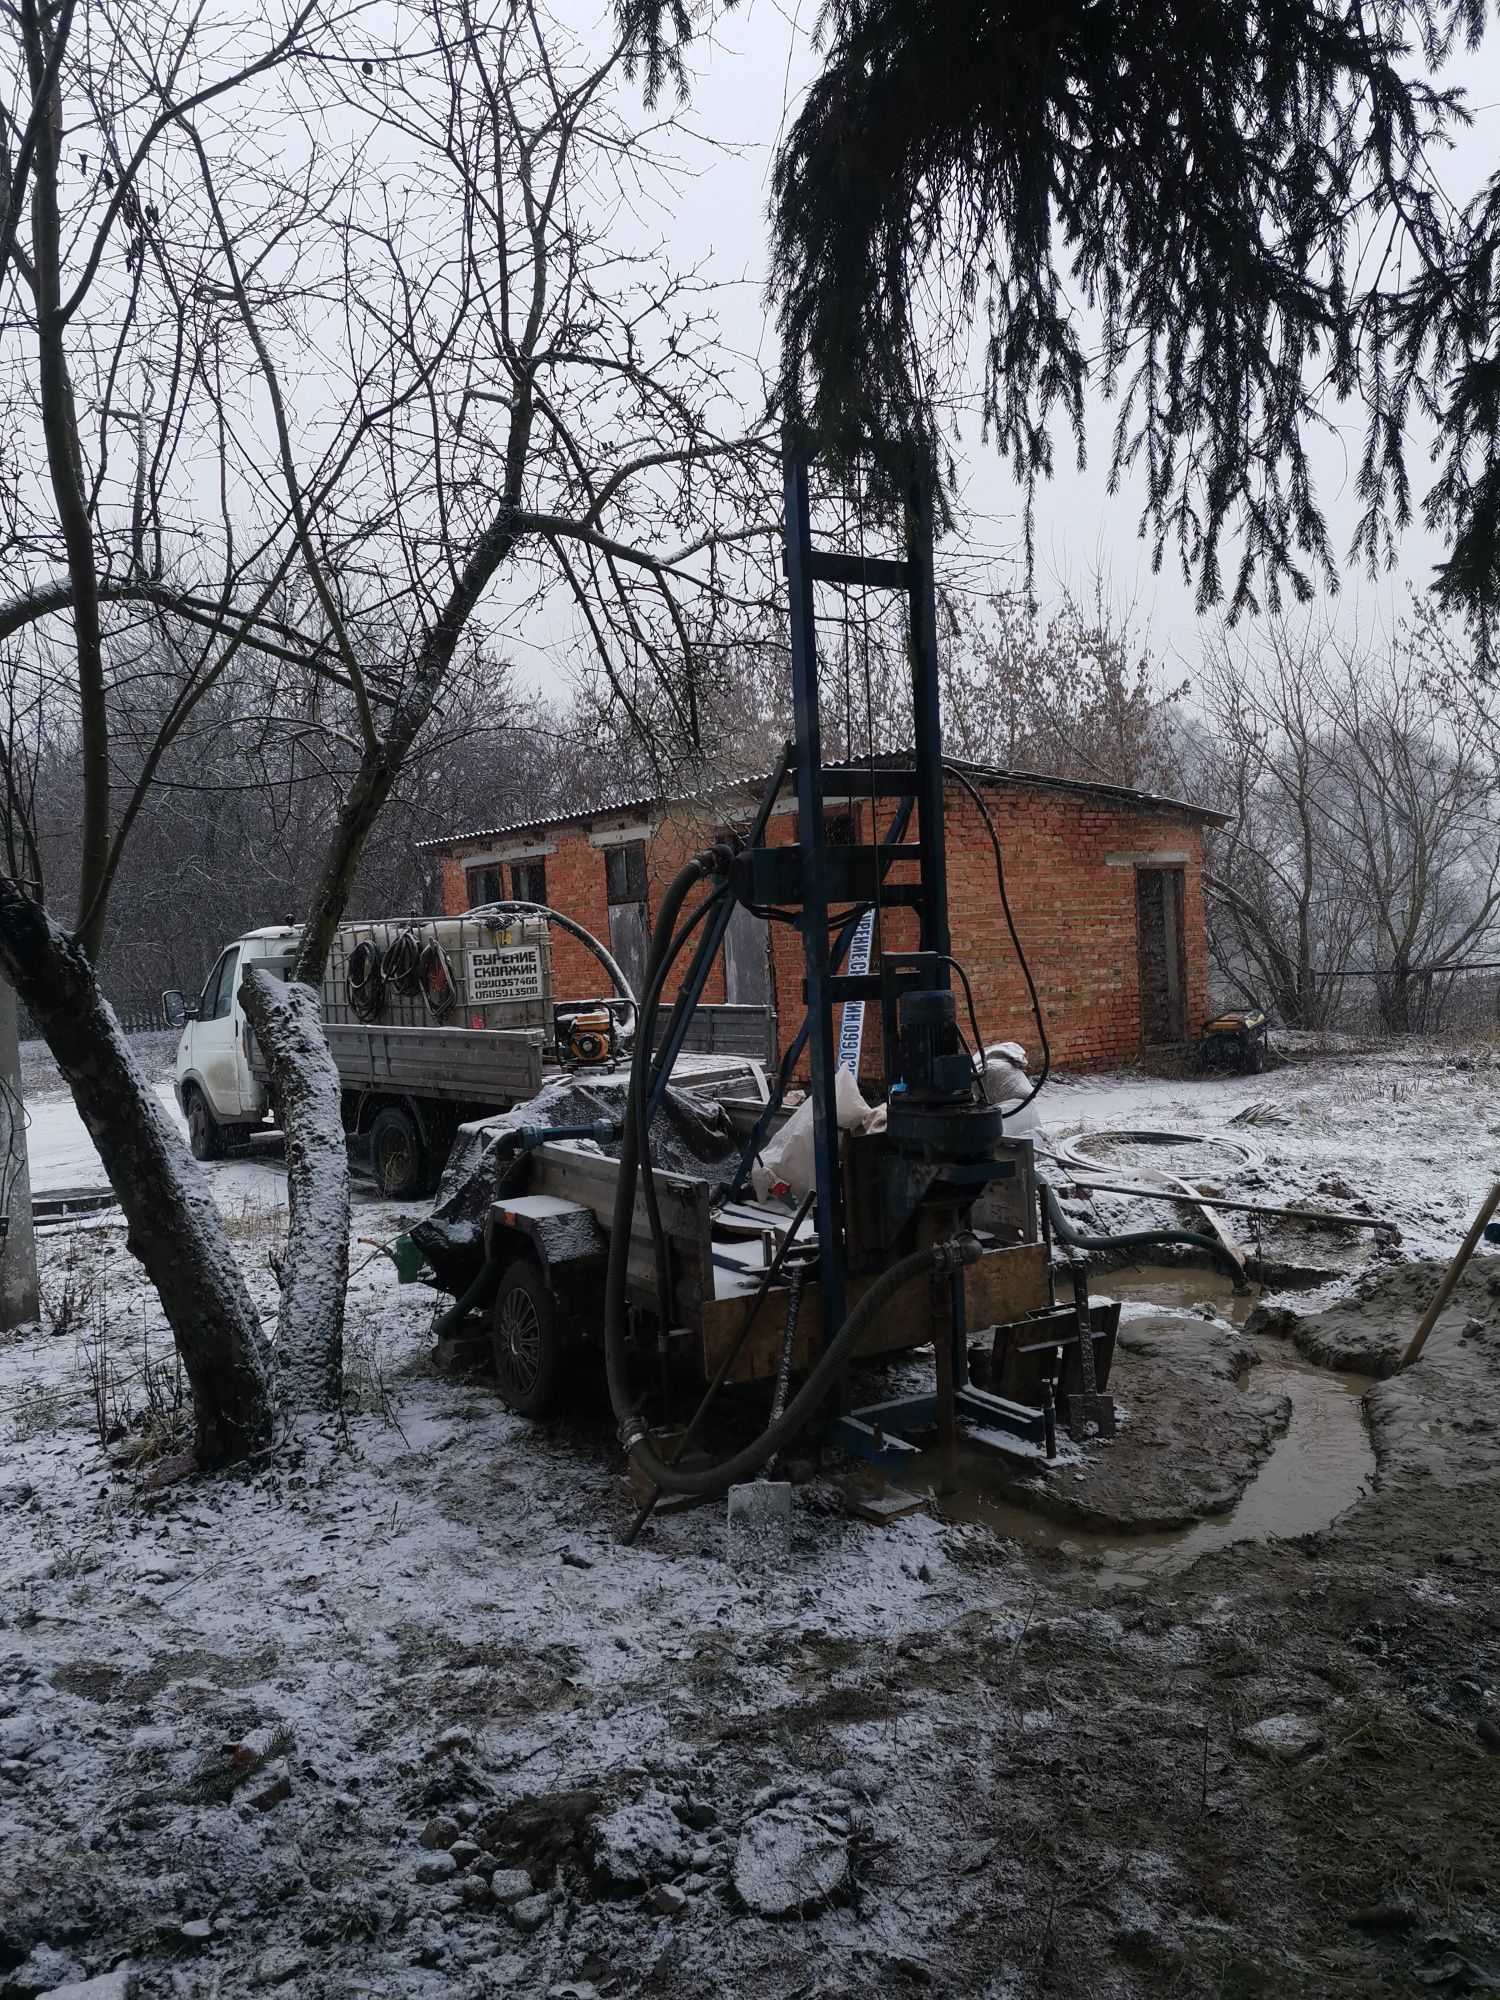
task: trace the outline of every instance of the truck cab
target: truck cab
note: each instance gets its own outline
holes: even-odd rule
[[[191,1151],[200,1161],[221,1158],[234,1138],[265,1126],[270,1108],[264,1082],[251,1066],[251,1031],[240,1004],[239,989],[245,970],[256,962],[281,977],[290,969],[300,934],[297,927],[281,926],[253,931],[228,945],[214,964],[196,1001],[175,990],[162,994],[165,1022],[181,1030],[174,1071],[174,1090],[188,1127]]]

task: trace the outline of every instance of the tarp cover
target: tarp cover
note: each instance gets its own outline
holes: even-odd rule
[[[431,1215],[408,1232],[431,1265],[439,1287],[457,1295],[467,1287],[481,1266],[484,1222],[493,1203],[526,1192],[533,1171],[534,1154],[510,1151],[501,1141],[520,1128],[586,1125],[607,1121],[620,1125],[629,1075],[623,1072],[587,1078],[577,1074],[556,1078],[530,1101],[459,1128]],[[652,1126],[651,1157],[655,1168],[704,1179],[714,1204],[727,1195],[742,1145],[723,1107],[707,1093],[668,1086]],[[620,1142],[566,1141],[591,1153],[618,1158]]]

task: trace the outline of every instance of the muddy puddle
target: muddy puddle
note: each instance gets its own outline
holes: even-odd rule
[[[1242,1543],[1292,1538],[1326,1528],[1374,1488],[1375,1461],[1361,1402],[1375,1377],[1331,1371],[1306,1360],[1287,1341],[1262,1336],[1248,1342],[1259,1358],[1238,1386],[1289,1400],[1290,1419],[1231,1510],[1183,1528],[1147,1533],[1085,1529],[1046,1516],[1002,1495],[1005,1470],[980,1446],[961,1447],[958,1491],[937,1496],[935,1456],[920,1467],[925,1483],[934,1488],[934,1508],[945,1517],[976,1522],[1023,1544],[1101,1558],[1104,1570],[1122,1581],[1174,1573],[1206,1553]],[[1220,1318],[1241,1326],[1259,1300],[1259,1287],[1238,1294],[1218,1272],[1173,1266],[1112,1271],[1095,1281],[1095,1296],[1118,1298],[1130,1303],[1186,1312],[1207,1303]],[[1128,1413],[1130,1394],[1130,1357],[1122,1354],[1111,1387]],[[1064,1464],[1052,1476],[1068,1476]]]

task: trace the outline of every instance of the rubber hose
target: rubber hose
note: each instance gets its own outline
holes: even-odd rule
[[[624,1350],[627,1318],[626,1275],[638,1177],[640,1142],[637,1113],[642,1067],[650,1064],[649,1032],[638,1032],[635,1037],[625,1103],[606,1276],[604,1343],[606,1374],[611,1404],[623,1437],[635,1420]],[[642,991],[648,995],[671,944],[679,911],[690,890],[708,872],[704,856],[691,860],[668,885],[657,913]],[[666,1312],[670,1303],[662,1299],[660,1306]]]
[[[1180,1244],[1206,1251],[1238,1284],[1243,1278],[1243,1272],[1219,1243],[1205,1234],[1177,1228],[1131,1231],[1110,1235],[1094,1235],[1083,1232],[1068,1218],[1050,1184],[1041,1181],[1041,1188],[1054,1234],[1066,1246],[1086,1250],[1109,1251],[1134,1247]]]
[[[491,1225],[487,1220],[484,1233],[484,1261],[479,1271],[466,1289],[433,1324],[434,1337],[442,1338],[457,1328],[468,1314],[484,1305],[497,1287],[502,1268],[501,1261],[496,1255],[493,1247]]]
[[[704,1498],[750,1477],[798,1435],[827,1394],[872,1318],[909,1282],[938,1268],[975,1261],[982,1251],[976,1238],[927,1246],[898,1261],[878,1277],[846,1317],[787,1409],[757,1439],[725,1462],[695,1471],[668,1464],[653,1448],[638,1419],[631,1395],[625,1352],[627,1310],[626,1278],[639,1160],[639,1136],[636,1113],[637,1065],[649,1060],[648,1035],[640,1035],[633,1056],[611,1231],[606,1284],[604,1339],[606,1374],[613,1411],[631,1459],[659,1490]],[[712,858],[704,854],[691,861],[669,884],[656,919],[644,989],[649,993],[673,940],[678,913],[691,888],[709,872]]]
[[[595,936],[576,920],[550,905],[514,899],[497,899],[475,906],[463,915],[519,913],[543,916],[585,945],[616,984],[616,997],[627,1000],[631,1009],[630,1034],[634,1033],[639,1010],[639,1003],[629,982],[617,961]],[[622,1027],[622,1039],[627,1031]]]
[[[456,1329],[469,1314],[486,1303],[486,1291],[492,1294],[500,1275],[500,1262],[492,1257],[487,1257],[479,1272],[464,1293],[434,1322],[433,1333],[438,1338],[442,1338]]]

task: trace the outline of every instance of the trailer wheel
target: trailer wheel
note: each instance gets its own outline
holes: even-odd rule
[[[185,1107],[191,1153],[196,1160],[207,1162],[222,1159],[227,1149],[225,1134],[214,1117],[205,1095],[196,1084],[187,1089]]]
[[[519,1415],[538,1418],[553,1415],[562,1406],[572,1386],[573,1346],[560,1323],[557,1303],[536,1263],[524,1258],[512,1263],[502,1274],[493,1307],[492,1338],[496,1378],[502,1401]]]
[[[428,1191],[428,1165],[425,1148],[415,1122],[405,1110],[388,1105],[377,1114],[371,1128],[371,1159],[375,1179],[385,1198],[397,1201],[413,1199]]]

